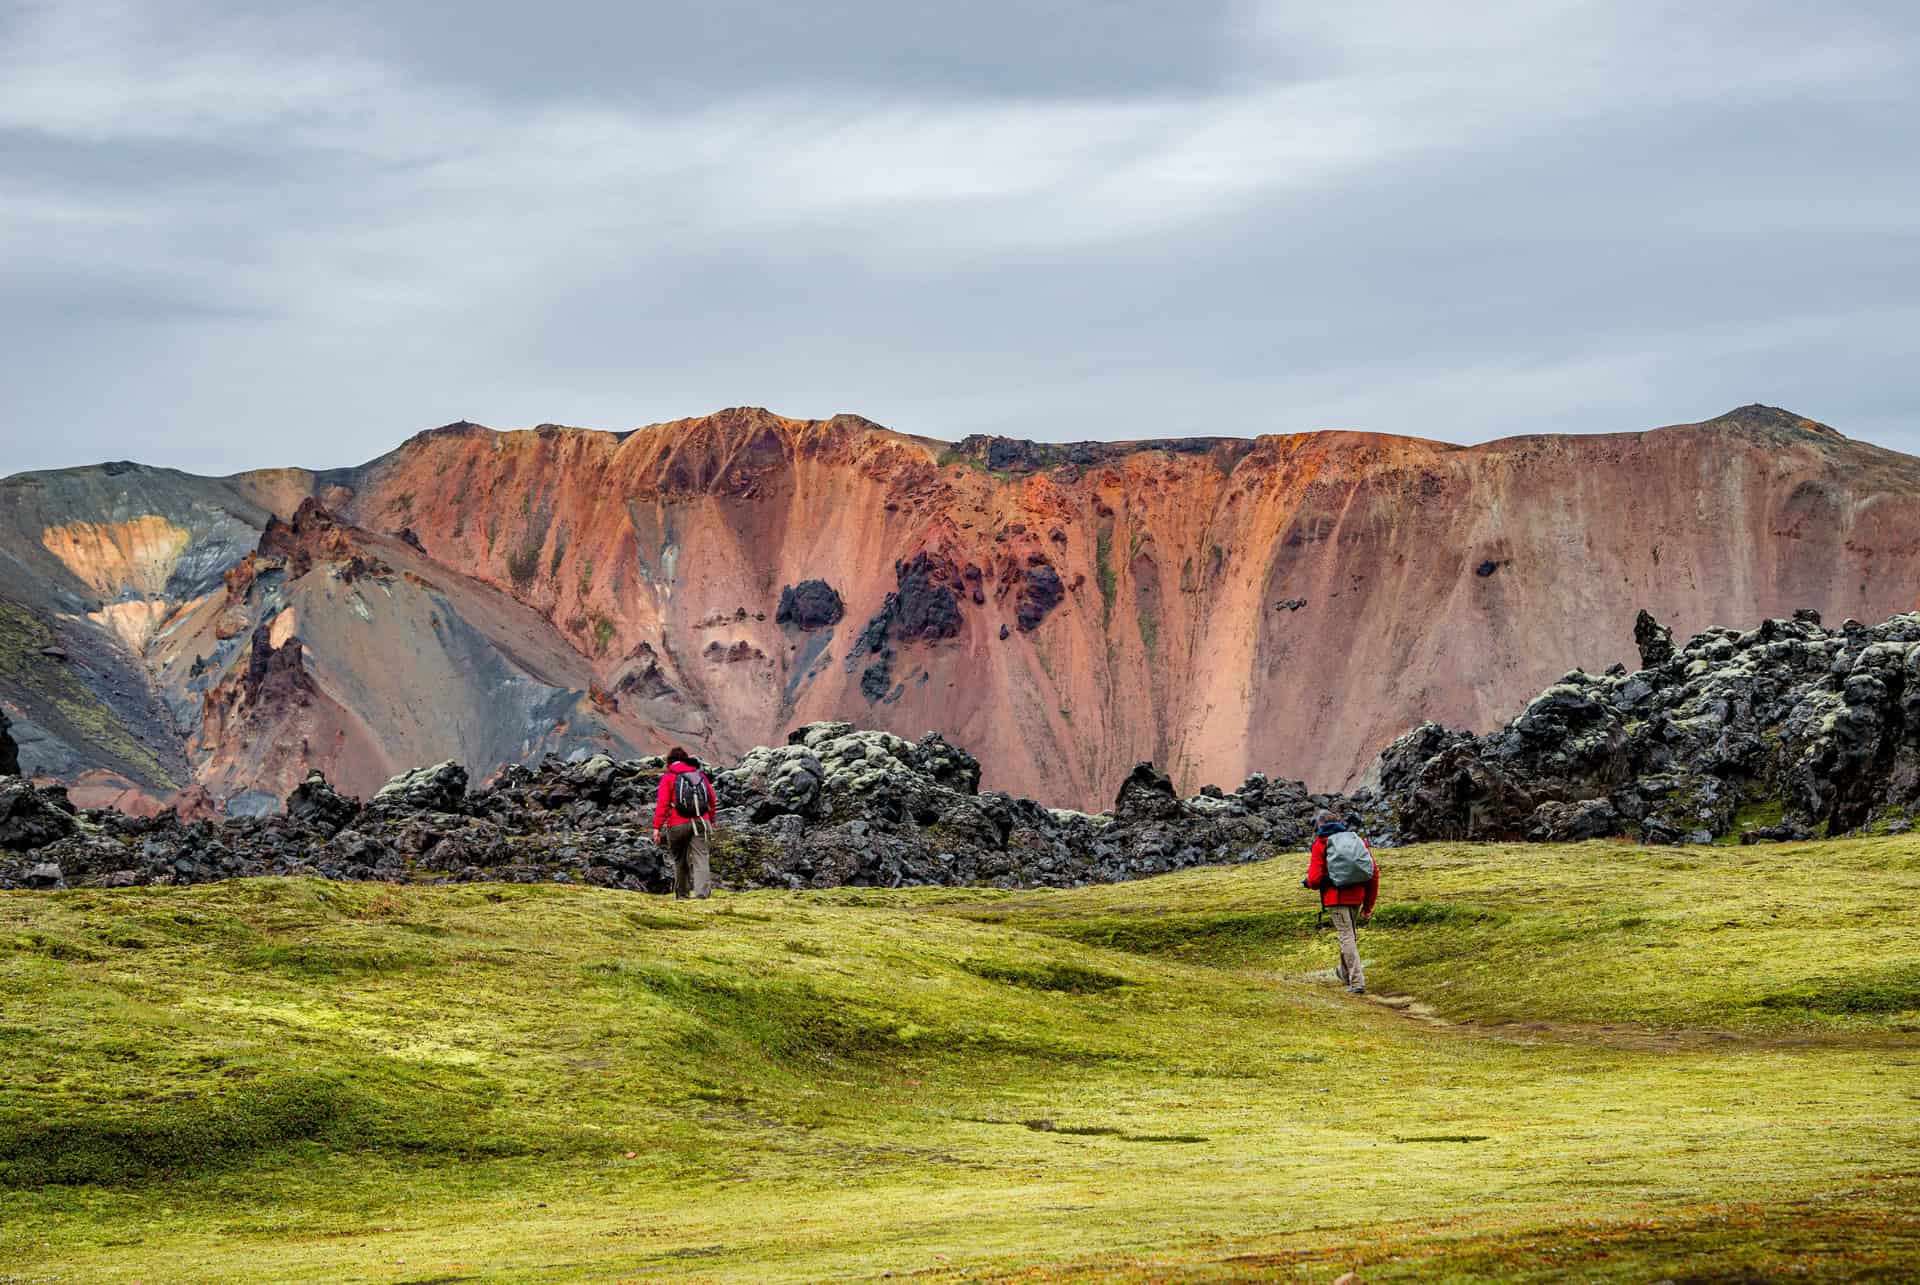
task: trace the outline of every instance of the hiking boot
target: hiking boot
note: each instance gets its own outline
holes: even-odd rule
[[[1342,964],[1337,964],[1333,971],[1337,981],[1345,985],[1348,981],[1343,962]]]
[[[1366,992],[1364,985],[1352,985],[1348,987],[1349,993],[1356,995],[1364,995]]]

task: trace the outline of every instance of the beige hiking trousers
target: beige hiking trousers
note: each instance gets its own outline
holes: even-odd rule
[[[700,822],[668,826],[664,834],[673,865],[675,897],[685,899],[690,895],[703,900],[711,896],[710,850],[710,823]]]
[[[1356,926],[1359,912],[1358,908],[1350,906],[1337,906],[1328,908],[1338,941],[1341,959],[1340,973],[1349,988],[1364,988],[1364,978],[1357,941]]]

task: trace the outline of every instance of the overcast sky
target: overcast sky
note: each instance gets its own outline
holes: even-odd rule
[[[129,458],[204,471],[360,463],[424,427],[463,418],[508,428],[549,421],[618,429],[744,403],[803,417],[850,411],[930,437],[989,432],[1049,439],[1358,428],[1472,441],[1524,432],[1624,430],[1702,418],[1750,401],[1784,405],[1859,437],[1920,453],[1920,5],[1792,2],[1214,3],[1209,0],[710,0],[661,2],[0,0],[0,472]]]

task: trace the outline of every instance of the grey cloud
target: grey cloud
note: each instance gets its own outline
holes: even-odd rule
[[[533,9],[495,0],[415,0],[397,20],[393,3],[361,0],[344,8],[344,28],[420,74],[452,82],[476,81],[530,98],[565,98],[580,94],[644,100],[718,99],[778,86],[827,87],[845,94],[876,86],[947,94],[1012,93],[1057,96],[1204,87],[1218,79],[1230,36],[1231,6],[1216,0],[1021,0],[832,0],[787,4],[753,0],[701,0],[622,5],[593,0],[558,0]]]
[[[848,409],[929,436],[992,431],[1047,438],[1355,427],[1468,441],[1530,431],[1610,431],[1694,419],[1755,399],[1787,405],[1861,437],[1920,451],[1920,239],[1913,230],[1920,21],[1902,6],[1488,5],[1441,19],[1431,6],[871,5],[547,6],[536,23],[503,6],[284,7],[268,19],[236,6],[66,1],[15,9],[0,51],[0,342],[25,359],[0,389],[1,471],[129,456],[209,471],[368,459],[416,429],[463,416],[507,427],[551,420],[620,428],[746,402],[806,416]]]
[[[7,302],[1,315],[22,332],[32,330],[45,339],[71,328],[75,340],[84,342],[96,327],[136,327],[152,323],[174,323],[185,320],[221,318],[254,322],[268,319],[273,314],[263,309],[239,306],[216,297],[204,282],[163,273],[96,272],[83,263],[43,267],[25,266],[0,270],[0,294]]]

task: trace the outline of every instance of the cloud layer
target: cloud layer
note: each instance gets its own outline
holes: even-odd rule
[[[257,6],[211,0],[0,0],[0,417],[5,472],[128,457],[205,471],[359,462],[424,426],[464,417],[505,427],[552,421],[618,428],[743,403],[809,416],[848,410],[933,437],[985,431],[1051,439],[1360,428],[1469,441],[1529,431],[1607,431],[1703,417],[1755,399],[1788,406],[1885,445],[1920,450],[1920,15],[1908,4],[1366,2],[1335,6],[1053,0],[959,5],[905,1],[507,4],[481,0]]]

